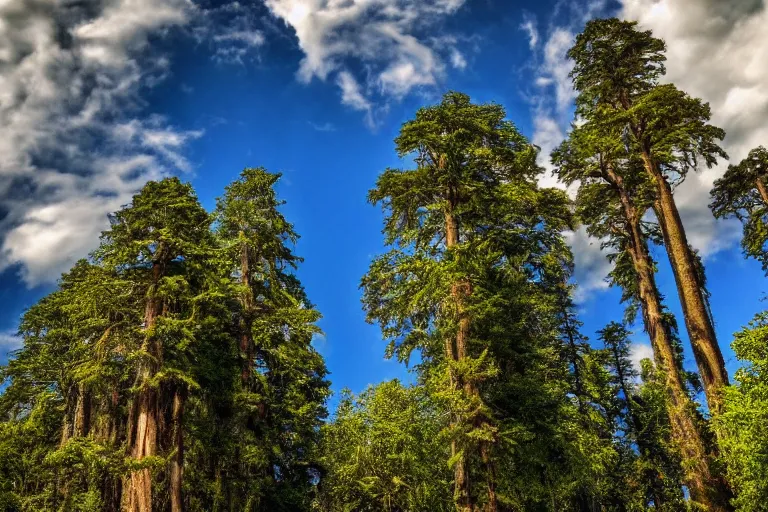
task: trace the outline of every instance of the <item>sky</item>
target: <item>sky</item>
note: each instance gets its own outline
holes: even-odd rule
[[[393,137],[420,106],[437,103],[444,91],[461,90],[478,102],[496,101],[506,107],[509,118],[541,149],[542,185],[563,187],[550,175],[549,153],[565,137],[573,115],[573,94],[566,51],[589,18],[615,16],[637,21],[669,45],[666,80],[711,104],[714,123],[728,131],[723,145],[735,163],[753,147],[768,142],[768,11],[763,0],[310,0],[0,0],[0,362],[20,343],[15,333],[21,313],[55,287],[57,277],[97,245],[99,233],[108,225],[107,214],[121,207],[146,181],[174,174],[192,183],[207,209],[244,167],[262,166],[283,175],[277,190],[286,203],[282,210],[302,237],[295,250],[305,258],[298,275],[323,316],[320,325],[326,334],[313,342],[326,359],[334,391],[347,387],[356,392],[385,379],[409,377],[405,365],[384,359],[384,346],[378,327],[366,324],[358,284],[373,257],[385,250],[381,237],[382,211],[366,202],[366,194],[384,168],[410,166],[395,155]],[[743,259],[739,246],[741,228],[736,221],[716,221],[707,208],[709,189],[728,163],[692,175],[675,192],[691,244],[704,256],[718,336],[731,374],[739,365],[729,346],[733,335],[761,309],[767,281],[757,263]],[[623,314],[619,292],[604,283],[610,267],[596,242],[580,230],[566,235],[575,253],[578,309],[588,336]],[[659,247],[653,253],[660,263],[659,284],[679,322],[686,347],[686,367],[694,368],[666,255]],[[632,357],[637,361],[652,354],[646,335],[635,325]]]

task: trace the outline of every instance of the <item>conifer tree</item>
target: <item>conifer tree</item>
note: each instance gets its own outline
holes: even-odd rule
[[[628,320],[633,321],[637,310],[642,312],[643,325],[650,338],[656,364],[666,384],[667,397],[666,406],[674,443],[682,456],[686,470],[685,480],[694,501],[713,506],[727,505],[729,495],[713,469],[713,450],[707,443],[698,414],[686,388],[686,378],[674,333],[674,321],[666,311],[655,277],[656,267],[649,250],[649,239],[658,239],[656,226],[642,220],[646,212],[653,204],[655,197],[653,185],[645,178],[640,160],[626,150],[619,136],[594,123],[588,123],[573,129],[568,139],[552,155],[560,178],[567,183],[580,183],[576,200],[578,216],[586,224],[588,233],[603,240],[603,248],[616,266],[610,274],[611,282],[623,289],[622,300],[627,304]]]
[[[594,135],[613,148],[625,146],[630,154],[640,162],[640,171],[653,192],[652,205],[674,274],[690,340],[703,381],[710,411],[715,415],[719,411],[721,389],[729,383],[723,358],[717,342],[697,259],[688,242],[673,195],[673,187],[683,181],[690,170],[695,170],[700,162],[711,167],[719,157],[727,156],[718,144],[725,132],[709,123],[710,110],[708,105],[669,84],[659,85],[659,79],[664,75],[665,43],[647,31],[638,31],[636,23],[611,19],[591,20],[567,54],[575,63],[571,76],[577,92],[577,115],[588,124]]]
[[[279,211],[282,201],[278,200],[274,188],[280,177],[261,168],[247,168],[227,187],[224,195],[216,203],[216,233],[222,247],[222,265],[233,280],[233,291],[238,303],[236,328],[241,365],[240,384],[233,398],[236,413],[231,422],[234,452],[225,463],[238,462],[239,471],[228,468],[232,490],[228,507],[240,502],[272,510],[296,510],[308,506],[309,488],[312,479],[319,471],[314,446],[320,421],[326,414],[324,403],[328,393],[325,364],[310,343],[319,330],[314,323],[321,317],[309,301],[293,272],[301,260],[290,248],[299,238],[293,227]],[[289,492],[278,493],[277,486],[291,482]],[[252,446],[251,453],[244,453],[238,445]],[[270,476],[279,471],[278,483]]]
[[[750,151],[747,157],[738,164],[729,166],[725,174],[715,182],[712,190],[710,207],[716,218],[735,217],[743,223],[743,231],[742,246],[745,254],[760,261],[764,271],[768,273],[768,252],[765,247],[768,240],[768,184],[766,180],[768,176],[768,150],[761,146]]]
[[[450,403],[455,496],[458,509],[466,512],[481,504],[489,511],[497,510],[500,495],[498,491],[501,456],[495,452],[502,447],[500,424],[531,403],[517,400],[523,390],[513,376],[524,373],[532,384],[537,367],[543,371],[540,350],[556,336],[555,322],[542,326],[538,311],[545,306],[549,312],[552,294],[536,282],[536,278],[562,268],[570,258],[559,231],[568,225],[570,218],[563,193],[538,189],[533,178],[541,171],[535,163],[536,151],[506,118],[504,110],[496,104],[473,105],[465,94],[447,93],[439,105],[420,109],[414,119],[404,124],[395,142],[400,156],[414,155],[417,167],[410,170],[387,169],[379,178],[369,197],[372,202],[382,204],[386,215],[384,235],[393,250],[375,260],[363,281],[364,303],[370,320],[378,322],[390,344],[388,353],[405,360],[418,348],[442,383],[442,397]],[[534,387],[529,388],[528,400],[535,401]],[[545,342],[542,335],[554,335]]]
[[[150,182],[133,200],[131,204],[114,215],[111,229],[105,232],[97,256],[101,264],[132,273],[132,280],[144,290],[143,342],[133,355],[137,363],[135,394],[131,402],[127,435],[130,455],[137,465],[124,482],[123,498],[124,509],[139,512],[152,511],[153,491],[152,464],[157,464],[164,450],[173,451],[170,472],[171,509],[175,512],[182,510],[183,444],[182,424],[186,397],[190,386],[197,386],[187,368],[188,358],[196,343],[185,324],[192,314],[191,303],[194,297],[202,291],[199,273],[204,270],[213,247],[209,215],[199,204],[191,188],[174,177],[157,182]]]

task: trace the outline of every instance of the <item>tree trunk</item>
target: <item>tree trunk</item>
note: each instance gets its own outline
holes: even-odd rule
[[[763,181],[763,177],[759,177],[755,179],[756,183],[756,186],[759,193],[764,204],[768,207],[768,189]]]
[[[73,437],[80,437],[87,436],[90,430],[91,404],[91,393],[82,383],[78,385],[78,392],[77,403],[75,412]]]
[[[498,508],[496,490],[496,467],[490,452],[490,444],[486,442],[482,442],[480,447],[482,460],[486,468],[486,483],[487,487],[488,501],[485,508],[486,512],[497,512]]]
[[[655,362],[664,377],[668,400],[667,410],[672,430],[672,439],[682,458],[686,485],[689,489],[692,500],[706,506],[708,510],[715,512],[731,510],[728,504],[730,494],[726,485],[712,474],[711,467],[712,459],[707,449],[698,423],[695,417],[695,407],[687,392],[675,354],[669,327],[664,322],[661,298],[656,284],[653,266],[646,240],[640,226],[641,214],[627,194],[621,176],[609,169],[606,176],[618,192],[629,231],[629,248],[636,273],[645,329],[651,339]]]
[[[156,262],[153,266],[153,285],[146,303],[144,325],[146,332],[143,348],[150,356],[142,366],[138,378],[139,390],[136,399],[135,425],[129,425],[132,436],[131,456],[136,462],[157,455],[159,412],[158,390],[148,384],[158,371],[162,357],[162,347],[154,332],[157,317],[162,314],[162,301],[157,295],[156,289],[163,274],[163,266]],[[131,472],[126,478],[123,488],[123,510],[131,512],[152,512],[152,476],[149,467]]]
[[[470,319],[465,309],[466,296],[469,291],[469,283],[461,281],[451,285],[451,296],[454,300],[458,322],[458,327],[455,339],[455,351],[453,350],[454,340],[446,345],[447,357],[459,362],[467,356],[467,348],[470,326]],[[471,499],[470,482],[466,460],[466,449],[464,453],[456,462],[454,469],[454,481],[455,489],[454,494],[458,512],[472,512],[474,507]],[[453,212],[449,211],[445,213],[446,235],[446,245],[449,250],[459,244],[459,233],[458,224]],[[463,387],[466,392],[472,392],[472,385],[468,382],[461,383],[451,371],[451,380],[454,385]],[[452,450],[455,454],[458,448],[453,440]]]
[[[723,357],[716,339],[715,332],[703,292],[703,284],[700,280],[694,254],[688,243],[684,229],[670,186],[649,153],[645,151],[642,155],[646,169],[656,183],[657,197],[654,208],[662,233],[665,247],[673,270],[684,315],[685,323],[698,368],[701,375],[710,412],[714,415],[718,414],[722,407],[722,390],[729,383]]]
[[[184,454],[183,433],[183,419],[185,400],[183,389],[177,389],[174,394],[173,401],[172,417],[173,427],[173,443],[175,452],[171,462],[170,480],[171,494],[171,512],[183,512],[184,508],[182,491],[183,475]]]

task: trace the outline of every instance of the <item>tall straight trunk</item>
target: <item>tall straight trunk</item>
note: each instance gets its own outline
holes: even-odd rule
[[[175,451],[171,463],[170,479],[171,499],[171,512],[183,512],[184,508],[183,503],[182,485],[183,481],[184,448],[183,439],[183,416],[184,412],[185,398],[183,389],[177,389],[174,393],[172,408],[173,436],[173,443]]]
[[[717,341],[706,299],[703,294],[703,284],[700,279],[695,256],[688,243],[684,228],[670,186],[656,163],[648,151],[643,151],[642,157],[646,170],[655,182],[657,194],[654,209],[661,229],[665,247],[672,267],[683,311],[686,327],[703,384],[710,412],[715,416],[722,410],[722,391],[728,384],[728,377],[720,348]]]
[[[137,396],[133,421],[136,425],[129,425],[132,439],[130,454],[135,462],[157,455],[159,414],[159,400],[157,388],[147,385],[157,372],[162,358],[162,347],[154,332],[156,321],[162,312],[162,299],[158,297],[156,289],[163,274],[163,265],[155,261],[153,268],[153,285],[146,303],[144,323],[146,334],[142,348],[151,356],[141,367],[138,377],[139,390]],[[131,472],[125,479],[123,496],[123,510],[131,512],[152,512],[152,477],[149,467]]]
[[[451,295],[456,307],[458,323],[458,328],[455,338],[446,344],[446,356],[455,361],[460,361],[467,356],[467,346],[470,327],[470,318],[465,309],[466,297],[470,283],[460,282],[454,283],[451,287]],[[471,497],[471,490],[467,464],[466,450],[463,455],[455,462],[454,473],[455,496],[458,512],[471,512],[474,508]],[[452,210],[445,213],[446,235],[446,245],[449,250],[459,244],[459,231],[457,221]],[[464,388],[465,392],[471,387],[471,383],[461,383],[451,370],[451,381],[454,386]],[[452,441],[452,451],[455,457],[457,450],[456,442]]]
[[[670,331],[664,321],[661,297],[656,284],[652,261],[645,238],[640,225],[641,215],[627,193],[621,177],[609,168],[606,175],[619,195],[630,236],[630,253],[636,273],[645,329],[651,340],[656,365],[664,376],[667,395],[667,411],[672,431],[672,439],[682,458],[686,484],[693,500],[706,506],[708,510],[715,512],[732,510],[728,504],[730,493],[723,481],[713,475],[711,466],[712,458],[707,448],[695,415],[695,407],[689,396],[676,358]]]

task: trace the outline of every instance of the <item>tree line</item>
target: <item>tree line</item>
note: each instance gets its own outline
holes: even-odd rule
[[[374,258],[360,285],[367,320],[380,325],[388,357],[407,363],[417,356],[414,385],[386,381],[357,395],[344,391],[333,418],[327,419],[329,384],[323,359],[312,347],[319,316],[294,273],[301,260],[292,250],[299,236],[281,213],[275,186],[280,176],[259,168],[246,169],[225,191],[211,214],[203,209],[190,186],[173,177],[149,183],[112,217],[97,249],[60,278],[57,289],[26,311],[18,328],[24,344],[0,370],[0,506],[3,510],[346,511],[743,511],[768,511],[768,316],[762,314],[735,336],[732,347],[743,364],[731,384],[715,332],[703,262],[688,242],[674,193],[690,172],[728,158],[720,144],[726,133],[711,123],[710,105],[663,81],[666,44],[632,22],[604,18],[589,22],[568,53],[577,97],[573,124],[566,140],[550,155],[558,178],[577,191],[573,200],[564,191],[540,186],[539,152],[509,119],[502,105],[473,103],[465,93],[448,92],[437,105],[420,108],[395,139],[397,155],[413,160],[410,169],[385,169],[368,196],[383,211],[386,252]],[[744,253],[768,268],[768,151],[758,147],[714,183],[710,205],[714,215],[742,220]],[[600,241],[612,268],[606,279],[621,290],[625,315],[602,328],[590,343],[574,305],[573,256],[563,234],[580,225]],[[697,371],[685,370],[679,326],[657,284],[653,247],[667,254]],[[630,329],[639,318],[654,353],[637,368],[630,361]]]

